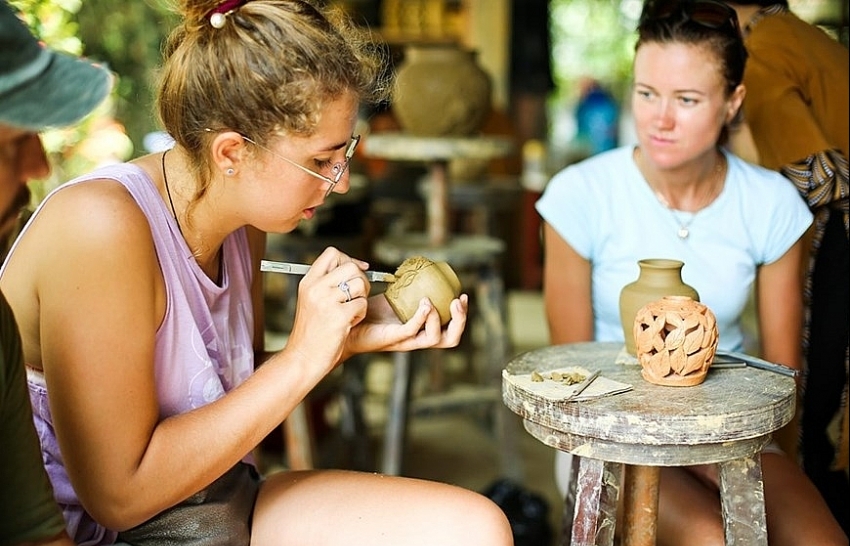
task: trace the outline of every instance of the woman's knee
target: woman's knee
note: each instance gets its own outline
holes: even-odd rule
[[[498,505],[488,498],[476,493],[472,493],[464,508],[460,523],[464,528],[472,524],[478,531],[465,536],[471,537],[476,536],[481,538],[478,543],[484,545],[513,545],[513,536],[510,524],[504,512]]]
[[[658,521],[658,545],[695,546],[723,546],[725,540],[718,493],[702,473],[695,474],[687,468],[664,467],[661,472],[661,480],[659,492]]]

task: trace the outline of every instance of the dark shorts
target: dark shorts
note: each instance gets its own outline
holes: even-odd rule
[[[134,546],[184,545],[189,546],[249,546],[252,516],[261,480],[255,468],[247,464],[239,463],[205,489],[193,495],[179,504],[166,510],[142,524],[119,534],[118,541]]]

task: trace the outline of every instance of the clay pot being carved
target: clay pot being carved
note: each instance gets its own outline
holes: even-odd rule
[[[460,295],[461,285],[457,276],[447,262],[436,262],[421,256],[407,258],[397,269],[395,273],[396,280],[387,287],[385,295],[391,307],[402,322],[407,322],[415,313],[422,297],[428,297],[438,312],[443,326],[451,320],[450,303]]]
[[[667,296],[647,304],[638,311],[634,320],[633,329],[638,359],[642,367],[642,377],[651,383],[670,386],[692,386],[703,382],[716,352],[718,341],[718,332],[715,315],[706,305],[686,296]]]
[[[430,137],[441,136],[470,136],[481,129],[491,109],[491,94],[492,84],[489,76],[476,62],[475,53],[449,44],[412,45],[406,48],[404,60],[396,75],[393,97],[393,110],[403,130],[413,135]]]
[[[698,302],[700,298],[696,290],[682,281],[681,272],[684,265],[682,261],[667,259],[645,259],[638,262],[640,270],[638,278],[621,289],[619,301],[620,315],[626,349],[630,355],[636,355],[635,340],[632,332],[635,318],[637,311],[646,304],[668,295],[677,295],[688,296]]]

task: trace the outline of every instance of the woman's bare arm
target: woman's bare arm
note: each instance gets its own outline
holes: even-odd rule
[[[594,334],[591,295],[591,263],[576,253],[572,247],[561,238],[549,224],[544,224],[544,261],[543,284],[545,309],[550,332],[551,343],[558,344],[593,340]]]

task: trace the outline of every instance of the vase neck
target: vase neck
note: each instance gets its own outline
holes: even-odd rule
[[[678,265],[666,267],[654,266],[642,266],[640,268],[640,278],[642,282],[651,285],[667,285],[672,282],[677,283],[682,283],[681,273],[682,267]]]

